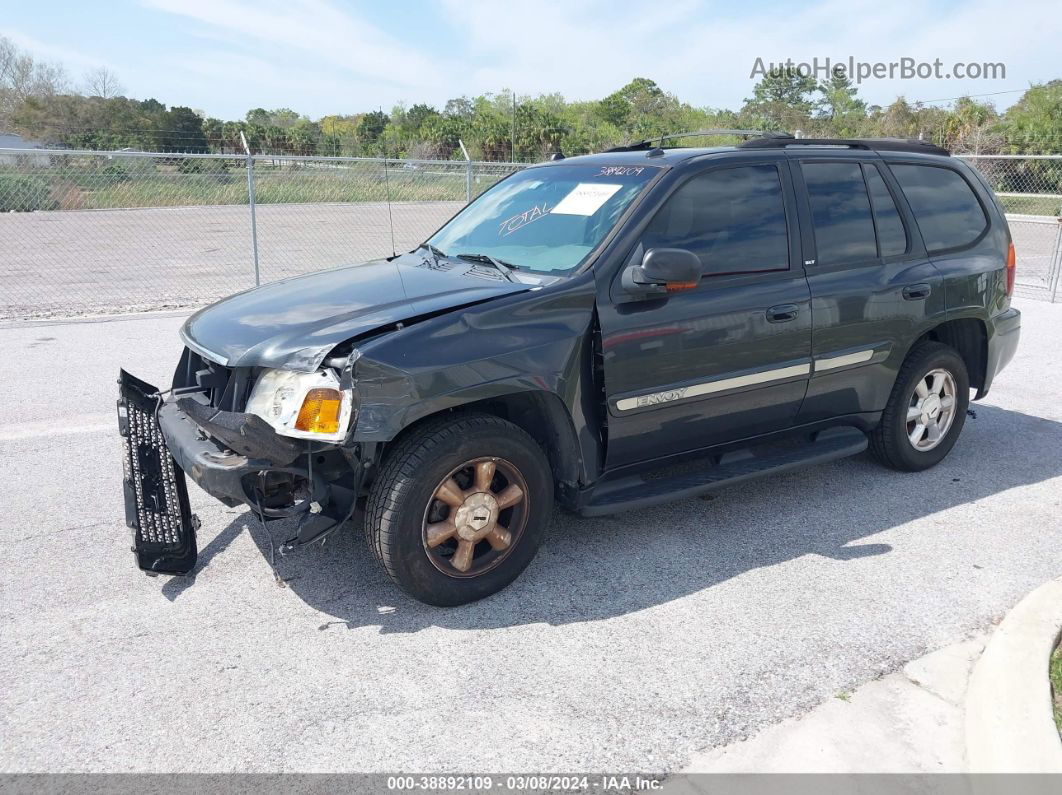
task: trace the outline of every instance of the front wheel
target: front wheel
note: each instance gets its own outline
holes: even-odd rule
[[[951,451],[963,427],[969,403],[969,379],[964,360],[954,349],[937,342],[927,341],[919,344],[909,353],[900,370],[879,426],[870,435],[870,452],[883,464],[902,471],[920,471],[936,465]]]
[[[431,421],[401,442],[389,454],[370,491],[366,512],[366,532],[371,547],[392,580],[415,598],[433,605],[453,606],[481,599],[509,585],[526,567],[534,556],[545,532],[553,503],[553,481],[548,462],[540,447],[526,432],[509,422],[490,415],[467,415]]]

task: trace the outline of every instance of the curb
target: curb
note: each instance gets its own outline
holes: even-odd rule
[[[1062,630],[1062,580],[1061,576],[1041,586],[1021,600],[1007,615],[992,635],[971,676],[966,697],[965,735],[968,771],[976,773],[1062,773],[1062,741],[1052,719],[1050,686],[1048,678],[1049,658]]]

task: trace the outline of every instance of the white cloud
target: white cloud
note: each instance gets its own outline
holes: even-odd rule
[[[55,62],[60,64],[69,69],[89,70],[101,67],[110,67],[106,60],[73,49],[51,45],[38,39],[16,30],[0,28],[0,36],[5,36],[20,48],[28,52],[36,59]]]
[[[1011,0],[1004,8],[992,0],[975,0],[958,5],[910,0],[825,0],[806,5],[763,8],[714,0],[674,0],[656,6],[589,0],[508,5],[486,0],[436,0],[443,29],[429,32],[407,23],[404,5],[396,3],[385,29],[335,0],[142,0],[142,4],[180,22],[190,46],[162,54],[138,75],[122,75],[131,84],[165,100],[201,107],[216,115],[234,116],[253,106],[289,106],[313,115],[424,101],[439,105],[449,98],[511,88],[522,94],[559,92],[571,99],[600,98],[637,76],[649,77],[691,104],[736,108],[751,93],[753,61],[807,60],[815,56],[889,62],[907,56],[921,60],[1005,62],[1006,80],[882,80],[863,83],[860,94],[871,102],[886,103],[900,93],[916,100],[1025,88],[1029,83],[1058,77],[1058,42],[1062,37],[1062,17],[1048,0]],[[88,67],[102,64],[98,59],[34,43],[33,51]],[[1015,94],[997,98],[1002,106],[1017,98]]]
[[[769,61],[851,56],[864,61],[893,61],[905,56],[928,61],[939,57],[948,68],[954,61],[1003,62],[1008,66],[1007,80],[876,81],[864,83],[862,93],[874,101],[887,102],[898,94],[925,99],[1024,87],[1031,81],[1058,77],[1058,42],[1062,34],[1057,7],[1044,0],[1013,0],[1004,7],[986,0],[946,8],[912,0],[884,4],[874,0],[830,0],[816,4],[757,10],[721,2],[708,3],[682,2],[656,6],[630,6],[586,0],[566,3],[554,12],[539,2],[529,14],[499,19],[497,3],[480,0],[443,0],[454,26],[469,33],[465,43],[473,52],[491,54],[491,64],[472,72],[473,91],[507,85],[523,93],[557,90],[577,98],[601,97],[636,75],[648,76],[693,104],[736,107],[751,90],[750,71],[757,55]]]
[[[286,2],[243,2],[239,0],[144,0],[147,6],[199,22],[211,29],[228,33],[232,38],[252,40],[259,55],[274,63],[292,64],[296,69],[308,60],[327,64],[351,75],[382,82],[399,89],[421,88],[430,91],[438,79],[434,61],[417,50],[352,14],[342,10],[326,0],[290,0]]]

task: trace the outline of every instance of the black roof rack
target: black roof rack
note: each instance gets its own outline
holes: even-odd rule
[[[784,140],[795,140],[792,135],[782,132],[755,130],[727,129],[709,129],[705,130],[678,133],[655,137],[631,144],[610,148],[605,152],[620,152],[648,150],[665,141],[690,137],[733,136],[748,137],[753,136]]]
[[[916,139],[884,138],[850,139],[802,138],[760,138],[746,141],[738,145],[742,148],[782,148],[802,146],[815,147],[844,147],[877,151],[899,151],[950,156],[950,151],[934,144]]]

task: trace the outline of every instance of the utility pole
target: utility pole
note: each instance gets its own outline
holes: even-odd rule
[[[511,143],[511,162],[515,164],[515,150],[516,128],[516,98],[515,89],[512,92],[512,120]]]

